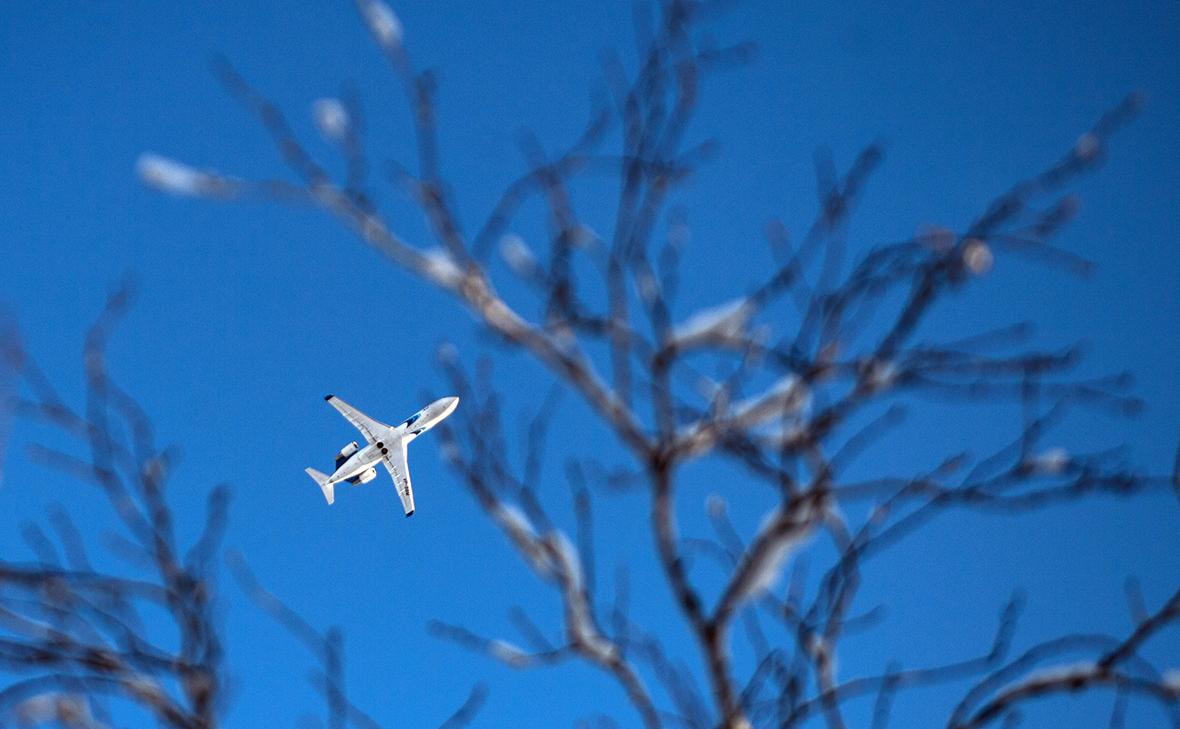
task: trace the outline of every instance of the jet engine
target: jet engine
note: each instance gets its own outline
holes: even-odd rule
[[[335,464],[337,468],[358,450],[358,445],[356,441],[353,441],[343,447],[335,457]]]
[[[363,484],[373,480],[377,476],[375,469],[371,467],[365,471],[347,480],[356,485]]]

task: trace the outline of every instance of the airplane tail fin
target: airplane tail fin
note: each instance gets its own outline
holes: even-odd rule
[[[313,468],[306,468],[305,471],[317,484],[320,488],[326,500],[329,505],[333,504],[334,500],[334,484],[327,481],[329,477],[325,474]]]

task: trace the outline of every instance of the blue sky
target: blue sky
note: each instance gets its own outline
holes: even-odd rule
[[[614,685],[582,666],[517,674],[425,635],[424,622],[439,617],[493,635],[509,633],[508,607],[520,602],[554,630],[561,619],[555,598],[524,568],[438,459],[438,439],[418,441],[411,459],[420,512],[407,522],[383,482],[345,493],[329,510],[301,469],[319,465],[355,434],[320,399],[333,391],[383,420],[404,417],[446,387],[432,356],[437,344],[451,338],[467,363],[482,350],[470,319],[443,296],[392,268],[322,214],[252,203],[227,205],[166,197],[140,186],[133,171],[145,149],[246,177],[272,177],[282,170],[262,131],[223,92],[207,70],[210,54],[221,53],[285,109],[315,150],[310,104],[351,80],[363,93],[376,157],[411,160],[410,122],[397,87],[348,2],[10,3],[0,8],[0,138],[6,141],[0,160],[0,301],[18,316],[28,348],[68,392],[79,393],[81,337],[109,291],[130,272],[138,283],[137,304],[113,343],[112,369],[154,415],[161,437],[182,443],[185,459],[172,493],[179,513],[198,513],[208,487],[226,481],[236,489],[228,545],[243,551],[262,580],[317,625],[339,624],[347,634],[349,686],[358,703],[392,726],[435,726],[459,703],[474,680],[487,680],[492,692],[478,726],[564,727],[599,710],[634,724]],[[857,246],[909,237],[923,223],[962,227],[999,191],[1051,161],[1123,94],[1140,88],[1149,100],[1141,117],[1114,140],[1106,166],[1078,185],[1083,211],[1058,242],[1099,264],[1092,278],[1080,280],[1000,256],[993,274],[942,310],[929,332],[943,334],[1027,318],[1038,320],[1043,344],[1087,341],[1089,373],[1133,370],[1149,408],[1135,420],[1091,416],[1068,423],[1062,444],[1093,448],[1129,442],[1133,461],[1161,472],[1169,467],[1180,425],[1180,295],[1180,123],[1180,12],[1175,3],[743,3],[709,27],[721,41],[755,40],[761,51],[751,68],[713,77],[693,137],[719,137],[722,153],[681,193],[695,231],[680,316],[743,291],[768,259],[759,232],[772,216],[799,232],[814,215],[813,150],[827,146],[842,169],[870,141],[884,141],[886,161],[868,188],[850,233]],[[955,515],[895,552],[868,581],[866,601],[891,604],[889,621],[850,645],[849,666],[878,671],[887,659],[951,658],[981,650],[1002,600],[1018,585],[1029,591],[1028,617],[1018,638],[1031,642],[1051,628],[1127,630],[1121,581],[1137,575],[1153,606],[1174,590],[1180,567],[1175,498],[1160,493],[1129,502],[1095,501],[1013,521]],[[603,47],[631,47],[630,3],[433,1],[397,3],[416,62],[438,69],[443,165],[470,225],[523,168],[515,139],[526,126],[552,149],[575,136],[586,117]],[[235,686],[228,726],[289,724],[320,706],[300,685],[312,661],[226,582],[222,584]],[[24,426],[14,436],[0,490],[0,551],[23,555],[18,526],[60,500],[99,526],[108,519],[93,494],[28,462],[21,445],[48,435]],[[926,462],[944,445],[993,442],[1016,423],[1009,411],[936,407],[879,455],[883,467]],[[604,575],[619,558],[650,560],[640,499],[601,502]],[[526,417],[544,374],[522,358],[506,357],[496,381],[511,398],[510,415]],[[635,574],[638,620],[666,622],[666,589],[654,570]],[[570,403],[553,437],[576,435],[617,463],[623,455]],[[898,708],[898,725],[934,723],[952,695],[933,692]],[[426,239],[421,218],[385,188],[385,210],[410,240]],[[1055,703],[1047,716],[1088,717],[1111,704],[1103,697]],[[725,476],[705,465],[684,499],[691,513]],[[565,501],[558,448],[546,471],[555,510]],[[1180,635],[1162,635],[1154,655],[1180,655]],[[1160,713],[1148,706],[1129,725],[1162,726]],[[767,505],[752,503],[734,517],[756,524]]]

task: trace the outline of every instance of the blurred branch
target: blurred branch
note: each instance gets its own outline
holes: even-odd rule
[[[15,398],[16,413],[55,425],[65,439],[87,450],[81,457],[42,445],[33,450],[40,460],[79,480],[100,487],[126,532],[124,540],[144,567],[141,574],[123,577],[92,566],[81,534],[65,510],[55,510],[51,519],[69,566],[62,565],[49,539],[33,526],[25,532],[36,537],[38,560],[27,563],[0,560],[0,667],[25,677],[0,693],[0,716],[46,717],[70,726],[101,726],[89,712],[107,696],[118,695],[143,708],[164,726],[198,729],[216,726],[224,689],[220,635],[214,620],[212,555],[218,548],[228,506],[226,487],[212,489],[202,535],[183,560],[173,535],[173,515],[165,495],[174,457],[170,448],[157,446],[150,420],[136,400],[113,381],[106,368],[106,343],[113,328],[126,309],[131,295],[126,286],[114,292],[86,339],[86,409],[81,412],[64,403],[28,354],[14,349],[32,399]],[[140,612],[150,608],[163,609],[178,636],[174,645],[157,645],[140,626]]]
[[[884,157],[881,144],[868,144],[843,173],[824,150],[815,155],[818,210],[797,246],[780,222],[766,229],[776,259],[748,289],[697,311],[683,312],[677,298],[691,240],[688,212],[673,203],[676,192],[717,151],[715,141],[690,139],[706,76],[749,60],[749,46],[717,47],[700,28],[727,3],[669,0],[634,10],[639,47],[632,69],[614,52],[602,62],[609,103],[595,103],[581,135],[554,155],[529,134],[521,134],[526,172],[513,178],[470,237],[440,160],[435,75],[414,66],[399,18],[382,0],[357,0],[360,16],[398,80],[415,128],[416,165],[385,164],[387,175],[427,219],[434,244],[403,239],[362,188],[368,162],[358,127],[359,103],[316,106],[317,126],[345,159],[346,179],[337,182],[299,140],[279,109],[224,61],[215,69],[224,86],[264,127],[297,182],[248,181],[145,154],[139,169],[146,183],[168,192],[220,199],[254,197],[315,205],[332,215],[402,270],[451,295],[499,343],[540,363],[558,388],[571,390],[630,455],[629,483],[646,490],[654,558],[700,665],[687,668],[626,614],[626,599],[618,598],[608,621],[599,620],[591,470],[568,458],[574,527],[567,532],[542,502],[545,408],[522,439],[524,469],[513,468],[489,365],[472,382],[453,348],[441,351],[440,362],[465,408],[443,431],[445,454],[489,520],[554,596],[562,612],[563,637],[552,641],[518,608],[512,614],[528,648],[442,622],[431,623],[434,633],[518,669],[576,659],[596,667],[621,687],[645,726],[791,727],[818,716],[832,728],[845,726],[845,703],[875,693],[874,726],[884,726],[901,690],[983,677],[952,718],[951,726],[975,726],[1007,716],[1028,697],[1112,685],[1124,703],[1133,694],[1175,704],[1175,687],[1152,674],[1136,654],[1143,643],[1176,617],[1173,599],[1122,643],[1074,636],[1049,640],[1003,666],[1015,626],[1017,600],[1005,607],[991,650],[979,657],[925,668],[890,667],[858,676],[838,662],[843,636],[875,626],[881,607],[857,608],[858,593],[873,559],[952,508],[1011,515],[1098,495],[1126,498],[1180,485],[1180,460],[1167,476],[1129,468],[1119,448],[1090,453],[1071,451],[1049,440],[1066,415],[1086,409],[1133,416],[1143,404],[1128,393],[1128,376],[1078,377],[1079,347],[1044,352],[1031,346],[1025,323],[922,342],[923,325],[941,305],[1010,254],[1070,273],[1087,273],[1090,263],[1050,243],[1079,209],[1066,186],[1100,166],[1114,132],[1135,116],[1143,100],[1134,93],[1115,106],[1056,160],[997,196],[962,231],[928,225],[911,239],[849,246],[849,222]],[[860,482],[847,479],[901,423],[900,398],[917,404],[930,397],[981,404],[1013,403],[1023,418],[1010,441],[976,461],[958,451],[915,473],[877,473]],[[753,534],[741,534],[725,517],[725,499],[745,497],[740,484],[726,484],[708,509],[718,541],[680,534],[685,465],[708,456],[737,469],[778,497],[775,506]],[[574,204],[579,184],[605,176],[618,183],[607,235],[600,237]],[[1094,663],[1045,675],[1034,670],[1041,657],[1103,645]],[[514,284],[533,297],[534,312],[507,303],[494,284],[501,276],[487,255],[496,244]],[[798,561],[815,536],[830,542],[834,556],[811,587]],[[532,246],[511,229],[534,200],[543,212],[548,246]],[[323,655],[326,637],[287,615],[290,630]],[[732,625],[742,619],[754,658],[736,661]],[[709,578],[699,579],[688,557],[705,552],[715,557]],[[792,564],[794,577],[784,596],[777,594],[776,580]],[[799,318],[783,316],[785,299]]]
[[[260,584],[241,553],[232,551],[226,554],[226,563],[240,587],[252,603],[268,615],[287,632],[301,642],[320,664],[319,673],[311,675],[311,683],[325,697],[328,728],[335,729],[351,726],[361,729],[379,729],[382,725],[351,701],[345,689],[343,635],[340,629],[333,627],[321,633],[296,611]],[[469,725],[481,708],[486,698],[487,690],[482,684],[477,684],[461,707],[439,727],[446,729],[459,729]]]
[[[1029,671],[1029,667],[1059,652],[1062,647],[1073,648],[1078,641],[1070,641],[1063,646],[1061,638],[1035,646],[1013,662],[997,669],[973,688],[957,707],[948,725],[954,729],[981,727],[1010,712],[1023,702],[1055,693],[1076,692],[1093,688],[1114,688],[1121,698],[1133,694],[1150,697],[1168,709],[1173,724],[1180,724],[1180,688],[1174,676],[1160,671],[1137,653],[1144,643],[1166,626],[1180,622],[1180,590],[1155,613],[1139,621],[1132,634],[1122,641],[1100,641],[1114,646],[1108,647],[1093,660],[1051,666]]]

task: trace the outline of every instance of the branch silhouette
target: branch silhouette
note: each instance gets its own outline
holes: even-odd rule
[[[550,597],[562,629],[550,635],[519,606],[506,606],[520,635],[514,642],[438,619],[427,627],[433,634],[517,670],[581,661],[615,684],[644,727],[846,727],[852,702],[872,701],[872,727],[886,727],[900,692],[930,685],[967,686],[946,722],[952,729],[1014,723],[1029,701],[1061,693],[1104,689],[1117,695],[1114,726],[1130,701],[1154,701],[1180,727],[1180,683],[1142,650],[1165,629],[1180,622],[1180,592],[1152,612],[1138,600],[1125,636],[1063,633],[1012,652],[1023,598],[1019,593],[1003,606],[993,639],[958,661],[865,670],[840,660],[845,637],[875,628],[882,608],[857,602],[866,574],[893,547],[952,510],[1012,516],[1097,496],[1127,499],[1180,488],[1180,464],[1156,473],[1129,467],[1120,446],[1089,453],[1056,445],[1064,419],[1096,413],[1135,414],[1141,407],[1126,373],[1080,375],[1081,346],[1041,349],[1027,322],[929,339],[922,325],[990,270],[998,257],[1084,276],[1092,264],[1052,242],[1079,209],[1070,185],[1101,167],[1114,134],[1135,117],[1143,102],[1136,93],[1117,103],[1046,166],[980,204],[972,221],[960,230],[926,227],[906,241],[850,242],[849,225],[885,155],[881,143],[869,143],[843,172],[824,151],[816,154],[816,213],[797,242],[777,220],[765,229],[771,263],[757,268],[757,281],[708,308],[685,311],[680,283],[697,242],[676,194],[718,153],[718,142],[692,136],[707,77],[739,71],[754,56],[751,44],[717,45],[703,29],[728,2],[666,0],[636,11],[637,58],[607,53],[601,67],[605,89],[576,138],[551,153],[527,130],[519,142],[527,171],[506,181],[498,200],[469,228],[441,160],[436,75],[415,65],[400,21],[382,0],[356,0],[359,15],[398,82],[414,125],[415,161],[403,164],[372,159],[357,92],[315,102],[314,121],[336,157],[319,160],[281,110],[225,58],[214,62],[214,76],[269,136],[287,169],[285,178],[250,180],[149,153],[139,159],[143,182],[167,193],[227,201],[251,199],[319,208],[423,286],[443,290],[489,336],[491,355],[473,362],[444,345],[438,363],[465,406],[441,429],[447,461],[473,498]],[[5,666],[35,675],[0,693],[0,708],[35,706],[48,689],[86,716],[110,692],[129,696],[170,727],[212,727],[221,703],[221,653],[205,590],[225,515],[225,492],[214,491],[205,535],[186,557],[178,557],[164,491],[169,451],[154,447],[147,417],[106,375],[102,353],[109,327],[126,302],[118,295],[87,339],[88,405],[81,415],[67,409],[27,357],[21,367],[33,400],[20,400],[19,412],[50,421],[91,446],[86,459],[42,448],[41,459],[104,490],[126,528],[126,538],[154,567],[129,579],[96,574],[77,558],[79,540],[64,535],[71,564],[57,565],[44,538],[29,539],[41,557],[32,565],[3,564],[4,624],[21,639],[0,645]],[[504,399],[493,386],[498,354],[524,355],[548,372],[550,391],[589,411],[627,459],[618,467],[579,453],[563,463],[569,509],[548,507],[545,433],[561,412],[554,394],[521,437],[504,432]],[[956,451],[896,472],[873,466],[873,449],[929,400],[1018,407],[1023,417],[1002,446],[980,456]],[[614,598],[603,595],[595,538],[611,511],[595,506],[622,491],[643,493],[651,550],[643,556],[662,575],[684,644],[668,645],[629,608],[628,564],[616,574]],[[376,726],[344,695],[339,633],[314,629],[236,563],[245,591],[317,657],[330,726]],[[711,535],[687,534],[680,521],[690,465],[705,458],[728,465],[749,481],[708,500]],[[138,601],[162,604],[172,612],[183,639],[176,650],[138,640],[131,619]],[[378,185],[388,185],[415,204],[429,223],[431,240],[411,241],[378,205]],[[588,181],[612,184],[610,228],[593,227],[573,192]],[[758,529],[744,532],[729,519],[730,504],[756,490],[777,502]],[[512,232],[521,217],[540,209],[546,239],[531,242]],[[479,686],[444,727],[469,724],[485,695]],[[510,304],[501,291],[527,291],[527,304]]]
[[[1126,497],[1171,486],[1176,476],[1131,471],[1116,452],[1074,453],[1046,442],[1065,415],[1090,409],[1132,414],[1140,408],[1125,374],[1095,378],[1074,376],[1081,350],[1039,351],[1025,323],[943,341],[922,340],[919,328],[941,304],[990,270],[998,254],[1084,275],[1090,263],[1050,243],[1079,207],[1068,185],[1099,167],[1113,134],[1134,117],[1143,100],[1134,94],[1117,104],[1048,166],[984,202],[966,229],[924,229],[911,239],[853,248],[847,225],[884,155],[880,144],[870,144],[842,174],[825,152],[817,155],[818,211],[796,246],[779,223],[766,230],[776,261],[758,283],[716,307],[678,316],[679,273],[691,252],[687,214],[671,197],[716,151],[716,141],[689,138],[704,76],[740,68],[753,54],[748,43],[719,48],[698,31],[721,4],[670,0],[657,5],[657,18],[637,12],[637,34],[644,44],[634,68],[608,54],[603,69],[609,100],[594,108],[582,134],[558,154],[546,154],[531,133],[521,135],[527,172],[512,181],[472,234],[466,233],[439,158],[434,74],[416,69],[393,11],[376,0],[358,2],[362,18],[399,80],[416,125],[417,168],[387,163],[388,179],[423,211],[435,240],[410,242],[381,216],[362,171],[375,168],[343,115],[335,115],[334,137],[353,174],[337,182],[298,139],[280,111],[225,60],[215,70],[231,94],[262,123],[296,181],[249,181],[148,156],[140,164],[145,181],[167,192],[217,198],[255,197],[320,206],[404,271],[451,294],[501,346],[526,353],[546,368],[558,386],[579,398],[631,456],[629,482],[648,493],[653,552],[703,669],[704,686],[618,608],[605,620],[595,588],[590,491],[576,459],[565,469],[575,500],[575,540],[546,513],[537,496],[541,444],[529,437],[523,473],[509,463],[498,395],[484,377],[471,378],[451,347],[439,353],[451,387],[466,403],[458,424],[445,429],[448,458],[472,494],[531,570],[552,586],[563,617],[563,637],[545,637],[525,618],[527,648],[439,621],[433,632],[517,669],[579,659],[604,670],[619,685],[645,726],[794,726],[819,716],[831,727],[845,726],[843,705],[876,691],[875,726],[885,726],[894,694],[909,687],[978,677],[999,693],[968,717],[961,705],[950,725],[977,726],[1007,715],[1022,701],[1057,690],[1114,686],[1121,696],[1144,693],[1174,707],[1176,690],[1145,666],[1138,650],[1176,611],[1145,617],[1123,647],[1088,668],[1046,678],[1004,665],[1018,610],[1009,604],[990,652],[957,663],[843,679],[836,672],[841,637],[873,620],[852,613],[864,569],[885,550],[952,509],[1014,514],[1100,494]],[[931,395],[953,400],[1018,403],[1026,416],[1009,444],[977,460],[955,452],[934,467],[851,482],[846,476],[912,407]],[[719,496],[710,508],[718,538],[681,537],[677,505],[684,465],[707,456],[727,460],[778,495],[779,504],[755,534],[738,535]],[[810,597],[800,581],[783,597],[773,591],[779,574],[820,536],[836,544],[837,556]],[[617,183],[612,229],[601,238],[580,215],[571,189],[583,179],[605,177]],[[543,204],[549,239],[541,252],[510,230],[531,200]],[[733,662],[734,628],[743,620],[758,655],[751,676]],[[714,556],[722,589],[704,590],[689,564],[696,552]],[[500,294],[495,280],[531,291],[535,310],[511,306]],[[761,624],[773,620],[794,645],[767,643]],[[874,505],[858,523],[841,506],[865,501]],[[676,708],[660,709],[652,683],[660,684]],[[158,172],[170,164],[191,172],[175,181]],[[1122,659],[1133,656],[1136,674],[1121,675]],[[490,259],[497,247],[504,269]]]

